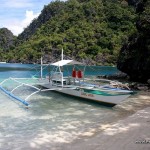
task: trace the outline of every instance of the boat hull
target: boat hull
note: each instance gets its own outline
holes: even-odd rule
[[[66,94],[72,96],[78,97],[94,101],[106,103],[115,105],[118,104],[129,97],[131,95],[129,94],[108,94],[110,95],[105,94],[101,94],[101,96],[99,93],[99,95],[88,92],[80,89],[76,89],[62,88],[63,89],[59,89],[53,90],[64,94]]]
[[[55,88],[51,91],[56,91],[60,93],[66,94],[72,96],[78,97],[86,99],[93,101],[101,102],[115,105],[118,104],[129,97],[132,94],[126,94],[120,93],[122,94],[116,93],[100,92],[96,93],[96,94],[91,90],[77,88],[71,88],[73,87],[68,88],[62,87],[64,88],[56,88],[55,90]],[[50,86],[47,84],[43,85],[42,86],[44,87],[50,89]]]

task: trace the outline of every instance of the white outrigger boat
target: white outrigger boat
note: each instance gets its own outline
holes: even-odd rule
[[[83,76],[79,77],[80,75],[80,71],[77,72],[78,75],[76,77],[74,76],[65,77],[63,76],[63,72],[59,71],[61,72],[54,72],[50,77],[50,79],[44,80],[45,84],[41,84],[41,86],[55,91],[69,95],[78,97],[91,100],[94,101],[107,103],[115,105],[121,102],[127,98],[131,95],[132,91],[116,87],[115,88],[113,84],[116,83],[111,81],[110,80],[110,84],[105,85],[101,85],[94,83],[89,82],[90,80],[90,79],[82,77]],[[109,83],[109,80],[106,80],[98,79],[94,81],[108,81]],[[62,63],[66,60],[58,62],[58,63]],[[77,70],[73,70],[73,74],[75,74],[75,71]],[[60,67],[59,65],[58,67]],[[71,63],[71,60],[70,61]]]
[[[63,57],[63,50],[62,53],[62,58],[61,60],[51,64],[49,65],[53,66],[53,69],[46,78],[42,78],[42,69],[43,71],[42,64],[42,60],[41,63],[41,78],[39,78],[39,82],[34,86],[32,84],[31,88],[32,87],[37,90],[36,91],[27,96],[28,97],[24,100],[14,95],[13,92],[22,85],[31,86],[29,84],[25,84],[20,82],[20,85],[16,87],[10,92],[6,90],[1,86],[5,81],[1,82],[0,85],[0,89],[8,95],[28,106],[29,105],[27,101],[31,96],[39,92],[44,91],[56,91],[65,94],[90,100],[99,102],[106,103],[113,105],[115,105],[121,102],[129,97],[133,92],[126,86],[119,82],[113,81],[112,80],[100,79],[91,80],[90,78],[86,78],[84,73],[85,71],[86,65],[82,70],[78,68],[78,65],[83,65],[83,64],[77,61],[71,60],[64,60]],[[71,73],[70,74],[66,76],[63,71],[63,67],[68,65],[73,65],[73,69]],[[16,79],[11,79],[13,80],[19,83]],[[102,84],[102,82],[107,82],[107,84]],[[36,87],[36,85],[40,86],[43,88]]]
[[[84,74],[86,66],[82,70],[75,66],[82,65],[84,65],[83,64],[77,61],[71,60],[64,60],[63,57],[63,50],[62,52],[62,59],[59,61],[51,64],[52,67],[53,65],[53,70],[48,77],[43,80],[43,84],[40,85],[43,87],[49,89],[51,89],[58,92],[69,95],[82,98],[87,99],[94,101],[106,103],[110,104],[115,105],[121,102],[130,96],[133,91],[132,91],[125,85],[119,82],[113,81],[112,80],[100,79],[91,80],[90,78],[85,78],[85,74]],[[65,65],[73,65],[73,69],[71,73],[67,76],[65,76],[63,70],[63,66],[67,66]],[[107,84],[102,84],[102,82],[107,82]]]

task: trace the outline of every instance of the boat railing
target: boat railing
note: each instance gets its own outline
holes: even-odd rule
[[[52,81],[52,85],[61,85],[63,87],[64,84],[67,84],[67,80],[68,82],[67,78],[65,78],[63,77],[63,73],[61,72],[53,72],[55,73],[51,74],[50,80]]]

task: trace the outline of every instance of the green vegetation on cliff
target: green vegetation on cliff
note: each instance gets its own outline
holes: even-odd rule
[[[37,62],[40,57],[41,53],[48,54],[57,54],[58,50],[64,49],[64,53],[70,57],[81,61],[85,60],[84,61],[90,64],[98,64],[100,65],[115,64],[121,47],[128,39],[128,37],[136,31],[135,24],[136,16],[134,12],[134,8],[128,5],[126,1],[118,0],[69,0],[65,2],[59,1],[55,1],[44,7],[39,17],[36,19],[18,36],[16,46],[12,51],[11,49],[7,55],[7,61],[24,62]]]
[[[0,61],[5,61],[5,57],[4,53],[6,53],[10,50],[14,49],[15,37],[16,36],[13,36],[12,32],[6,28],[1,28],[0,31]]]

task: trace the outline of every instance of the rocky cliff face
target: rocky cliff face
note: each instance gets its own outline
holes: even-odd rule
[[[64,2],[57,1],[55,2],[51,2],[51,5],[44,6],[44,8],[38,18],[33,20],[31,24],[26,28],[25,29],[17,38],[21,41],[19,42],[27,40],[37,31],[38,27],[39,28],[54,16],[58,14],[63,7],[64,6]]]
[[[149,11],[150,6],[150,2],[147,0],[139,0],[141,1],[136,1],[134,4],[136,8],[136,12],[139,13],[139,18],[136,23],[136,27],[138,32],[133,35],[128,39],[128,43],[124,44],[122,48],[118,59],[117,68],[123,72],[127,73],[129,75],[132,80],[136,81],[145,82],[149,79],[150,79],[150,9]]]

